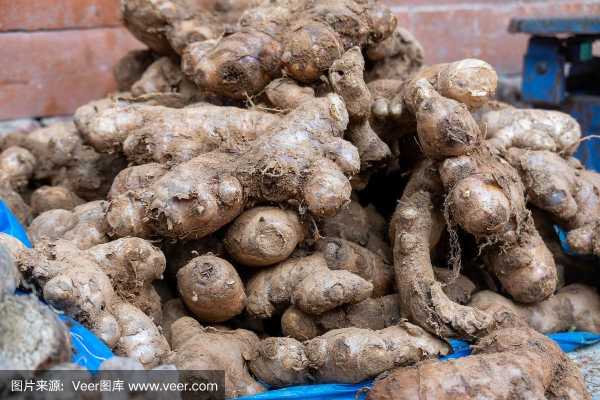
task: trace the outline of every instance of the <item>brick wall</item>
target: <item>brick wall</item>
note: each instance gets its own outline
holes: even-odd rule
[[[129,50],[144,47],[119,25],[119,0],[0,0],[0,120],[28,116],[45,116],[71,113],[78,105],[103,96],[115,88],[111,73],[113,64]],[[484,59],[492,63],[500,72],[511,73],[519,71],[527,40],[525,35],[508,35],[507,30],[508,22],[512,16],[585,15],[600,15],[600,0],[399,0],[386,0],[398,16],[401,25],[413,31],[425,48],[428,62],[448,61],[471,56]]]

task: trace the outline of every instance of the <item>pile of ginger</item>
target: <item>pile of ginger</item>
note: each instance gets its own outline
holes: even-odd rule
[[[225,370],[225,392],[231,398],[262,392],[268,388],[311,383],[356,383],[381,376],[368,396],[372,399],[392,399],[401,390],[405,399],[491,398],[590,399],[579,371],[543,333],[574,329],[600,332],[600,298],[593,286],[593,256],[600,256],[600,174],[585,169],[573,156],[582,137],[576,120],[558,111],[516,108],[495,100],[498,77],[492,66],[482,60],[466,59],[438,65],[423,65],[423,48],[409,32],[399,26],[392,12],[376,0],[217,0],[211,5],[199,0],[120,0],[124,24],[148,49],[128,53],[114,69],[120,92],[80,107],[72,118],[44,128],[3,130],[0,134],[0,196],[27,228],[33,247],[27,248],[7,235],[0,235],[0,244],[18,270],[20,284],[89,328],[118,355],[133,359],[150,369],[168,363],[182,370]],[[449,362],[437,359],[450,352],[449,337],[474,341],[475,355]],[[584,258],[564,253],[554,227],[564,229],[569,247]]]

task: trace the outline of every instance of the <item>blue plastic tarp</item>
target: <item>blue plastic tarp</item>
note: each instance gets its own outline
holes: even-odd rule
[[[93,373],[97,371],[101,362],[113,356],[111,350],[107,347],[105,343],[98,338],[90,331],[76,321],[63,314],[59,316],[69,328],[73,353],[71,361],[86,368]],[[32,247],[25,230],[9,208],[0,199],[0,232],[9,234],[20,240],[26,247]]]

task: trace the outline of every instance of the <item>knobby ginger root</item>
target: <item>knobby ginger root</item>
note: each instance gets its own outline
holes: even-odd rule
[[[30,204],[32,209],[32,213],[36,216],[50,210],[58,209],[67,210],[72,210],[76,207],[85,203],[85,201],[77,196],[77,195],[67,188],[59,186],[42,186],[34,191],[31,195],[30,200]]]
[[[528,303],[542,301],[555,291],[557,283],[557,273],[555,263],[551,253],[536,229],[531,215],[525,206],[525,188],[516,170],[503,160],[483,148],[472,155],[446,159],[440,169],[440,175],[448,194],[446,200],[451,219],[461,227],[486,245],[482,252],[486,266],[499,280],[506,291],[517,301]]]
[[[530,327],[542,333],[548,333],[574,330],[600,333],[600,297],[595,289],[581,284],[571,284],[560,289],[556,294],[541,302],[529,305],[522,305],[491,291],[482,291],[475,294],[472,299],[470,305],[489,313],[493,314],[502,307],[507,308],[527,322]]]
[[[552,340],[529,328],[518,328],[510,327],[498,329],[479,340],[473,347],[473,355],[458,359],[443,361],[426,361],[411,367],[400,368],[375,383],[368,395],[367,400],[389,400],[394,399],[417,400],[447,400],[460,398],[465,400],[485,398],[496,399],[570,399],[591,399],[578,369]]]
[[[344,99],[350,118],[350,124],[346,133],[347,139],[355,145],[359,151],[362,172],[388,159],[392,155],[389,148],[372,129],[369,122],[372,100],[371,94],[363,78],[364,60],[360,48],[354,47],[344,53],[340,58],[333,62],[329,70],[329,79],[334,91]]]
[[[396,20],[390,11],[374,1],[364,1],[345,0],[341,2],[329,1],[317,2],[307,1],[291,2],[283,0],[261,4],[246,11],[239,21],[240,30],[234,34],[223,37],[211,48],[200,41],[187,46],[183,54],[182,66],[184,73],[200,87],[226,97],[242,99],[260,92],[271,80],[280,77],[282,73],[300,82],[310,82],[318,80],[345,51],[354,46],[364,47],[381,41],[390,36],[396,26]]]
[[[326,97],[303,103],[290,113],[280,118],[278,123],[258,138],[237,150],[213,151],[194,158],[175,167],[143,191],[144,198],[133,204],[142,218],[130,229],[136,233],[146,228],[165,237],[194,239],[209,235],[238,216],[250,201],[288,202],[306,207],[314,216],[324,217],[333,215],[350,200],[351,187],[348,179],[359,171],[359,161],[356,149],[340,137],[348,122],[348,117],[343,102],[338,96],[330,94]]]
[[[600,242],[598,233],[600,224],[600,174],[595,172],[582,169],[578,161],[571,159],[567,160],[550,151],[529,151],[513,148],[508,153],[509,160],[519,171],[527,188],[528,200],[536,206],[548,212],[553,216],[557,223],[569,231],[567,239],[574,252],[581,254],[595,254],[600,255]]]
[[[229,227],[224,239],[224,243],[228,253],[236,261],[246,266],[255,267],[262,267],[272,265],[284,261],[289,257],[306,235],[306,229],[295,212],[274,207],[255,207],[241,214]]]
[[[256,357],[259,339],[253,332],[241,329],[235,330],[221,330],[209,327],[202,327],[195,319],[188,317],[182,317],[174,322],[171,326],[171,335],[173,346],[173,353],[169,358],[169,362],[174,363],[179,370],[192,370],[196,371],[209,370],[225,370],[225,397],[231,398],[255,394],[267,390],[251,376],[246,366],[248,361]]]
[[[303,344],[292,338],[269,338],[260,343],[258,358],[250,362],[251,371],[262,381],[279,386],[310,381],[321,382],[355,383],[374,377],[383,372],[399,366],[409,365],[415,362],[449,352],[449,346],[444,342],[432,336],[420,328],[407,322],[379,330],[348,328],[332,330]]]
[[[128,299],[145,308],[149,314],[155,313],[157,304],[160,313],[159,299],[149,297],[147,293],[148,285],[163,273],[165,260],[160,251],[148,243],[136,238],[128,238],[106,244],[99,245],[86,250],[80,250],[72,242],[61,240],[49,243],[41,242],[33,249],[25,249],[16,256],[17,264],[26,277],[34,282],[41,288],[46,301],[87,326],[119,354],[134,357],[147,367],[156,366],[169,350],[169,346],[152,319],[137,307],[127,302]]]
[[[3,179],[3,176],[0,172],[0,198],[4,203],[14,214],[21,223],[26,226],[31,222],[32,216],[30,207],[24,200],[22,196],[15,190],[7,179]]]
[[[16,146],[10,146],[0,153],[0,179],[8,181],[11,187],[17,190],[22,189],[29,181],[33,175],[37,161],[33,154],[24,148]]]
[[[321,252],[326,261],[328,267],[333,270],[345,270],[353,273],[361,277],[369,282],[373,285],[373,290],[372,297],[378,297],[383,296],[393,291],[393,266],[382,257],[364,247],[350,241],[342,239],[329,237],[319,240],[316,244],[316,250]]]
[[[481,129],[485,132],[488,143],[493,147],[505,151],[513,147],[530,150],[545,150],[568,155],[572,155],[577,148],[581,134],[580,126],[575,119],[568,114],[553,110],[519,109],[511,107],[506,107],[498,109],[493,109],[481,114],[477,119]]]
[[[71,211],[63,209],[55,209],[44,212],[34,219],[29,226],[27,232],[33,244],[44,241],[54,241],[60,239],[64,239],[71,242],[80,249],[84,250],[96,245],[108,242],[110,240],[107,234],[109,231],[105,218],[108,207],[108,202],[99,200],[80,205],[76,207]]]
[[[391,79],[405,81],[412,77],[423,65],[424,55],[424,51],[421,45],[415,37],[408,31],[398,26],[394,31],[391,36],[367,49],[366,56],[371,66],[365,72],[365,78],[368,82],[380,79]]]
[[[379,330],[396,324],[401,320],[399,299],[397,293],[377,298],[369,298],[355,304],[345,305],[319,315],[313,315],[305,313],[293,306],[288,308],[281,317],[281,325],[284,335],[301,341],[305,341],[321,335],[331,330],[352,327]]]
[[[398,291],[400,296],[401,314],[434,334],[445,337],[454,335],[465,336],[473,336],[489,327],[492,321],[488,315],[473,308],[463,306],[450,300],[442,288],[442,284],[435,279],[431,260],[430,251],[439,238],[439,227],[443,227],[443,221],[438,209],[441,204],[441,185],[436,168],[428,162],[424,163],[414,171],[395,212],[390,225],[390,236],[393,240],[394,250],[394,266]]]
[[[152,162],[177,164],[216,149],[236,149],[253,140],[265,132],[269,131],[271,126],[281,119],[276,115],[265,112],[248,110],[232,107],[217,106],[203,103],[181,109],[175,109],[163,106],[131,102],[120,99],[105,99],[98,102],[93,102],[78,109],[75,115],[75,121],[83,137],[99,152],[114,153],[122,150],[131,163],[140,164]]]
[[[195,258],[177,272],[177,284],[179,292],[183,301],[189,309],[199,320],[213,323],[226,321],[239,314],[243,311],[246,304],[246,295],[243,284],[235,268],[227,261],[221,258],[210,255],[204,255]]]
[[[268,318],[292,304],[305,312],[312,314],[320,314],[341,305],[360,302],[370,296],[373,290],[373,285],[362,278],[350,272],[343,270],[330,270],[323,255],[318,253],[309,256],[292,258],[276,266],[261,270],[248,281],[246,288],[248,296],[246,311],[251,316],[262,318]]]

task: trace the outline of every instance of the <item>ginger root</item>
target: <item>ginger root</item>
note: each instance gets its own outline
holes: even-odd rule
[[[359,302],[371,296],[373,289],[373,285],[362,278],[350,272],[343,270],[330,270],[323,255],[318,253],[309,256],[292,258],[276,266],[261,270],[254,275],[248,282],[246,286],[248,297],[246,311],[251,316],[262,318],[267,318],[291,304],[310,314],[321,314],[343,304],[350,304]]]
[[[31,195],[30,202],[32,213],[36,216],[41,214],[47,211],[56,209],[71,210],[85,203],[86,202],[70,190],[64,187],[58,186],[42,186],[34,191]]]
[[[488,335],[478,340],[473,347],[473,355],[458,359],[443,361],[425,361],[414,366],[397,369],[381,380],[377,381],[367,396],[367,400],[389,400],[393,399],[422,400],[478,399],[483,397],[497,399],[524,398],[531,399],[590,399],[581,375],[577,368],[552,340],[529,328],[508,327],[497,329]]]
[[[256,207],[242,213],[229,227],[224,239],[224,243],[228,253],[234,260],[243,265],[253,267],[262,267],[272,265],[284,261],[289,257],[306,235],[306,229],[295,212],[274,207]]]
[[[179,292],[183,301],[189,309],[199,320],[213,323],[226,321],[239,314],[244,310],[246,303],[246,295],[243,284],[234,267],[224,259],[210,255],[203,255],[193,259],[177,272],[177,284]]]
[[[549,333],[574,330],[600,333],[600,297],[594,288],[580,284],[571,284],[560,289],[556,294],[541,302],[529,305],[522,305],[514,302],[492,291],[482,291],[475,294],[470,302],[470,306],[475,307],[491,314],[495,313],[501,308],[507,308],[527,322],[530,327],[541,333]]]

